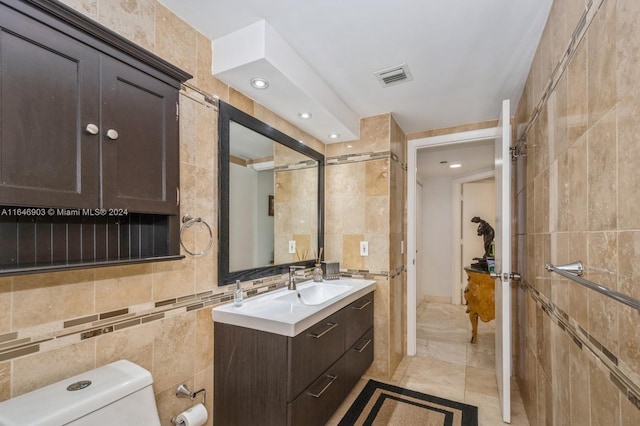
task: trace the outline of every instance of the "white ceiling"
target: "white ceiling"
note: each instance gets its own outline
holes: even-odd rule
[[[492,138],[491,140],[442,146],[431,147],[419,149],[417,155],[417,175],[419,180],[422,181],[433,178],[454,178],[466,176],[483,171],[493,170],[494,166],[494,146],[495,142]],[[448,166],[455,163],[461,164],[460,168],[453,169]],[[442,164],[443,160],[447,163]]]
[[[312,88],[301,83],[303,79],[288,75],[294,91],[305,92],[340,125],[349,121],[348,115],[352,111],[359,119],[391,112],[402,129],[407,133],[497,119],[501,101],[509,97],[513,109],[517,106],[552,0],[276,0],[159,0],[165,5],[208,37],[215,40],[262,20],[266,22],[338,99],[345,103],[346,109],[335,109],[335,101],[318,101],[317,85]],[[296,116],[301,107],[288,104],[287,96],[269,96],[269,89],[260,94],[236,87],[240,91],[278,113],[326,143],[332,142],[326,136],[332,130],[326,120],[314,126],[313,120],[301,124]],[[413,75],[413,80],[383,89],[374,75],[375,71],[406,62]]]

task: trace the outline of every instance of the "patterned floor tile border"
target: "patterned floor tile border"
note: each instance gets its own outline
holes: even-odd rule
[[[598,367],[608,375],[611,381],[628,399],[634,406],[640,410],[640,381],[633,379],[634,374],[629,367],[623,364],[615,353],[607,348],[591,335],[574,319],[555,304],[546,296],[527,283],[521,281],[518,286],[530,295],[540,309],[563,331],[567,333],[577,347],[589,353],[598,360]]]

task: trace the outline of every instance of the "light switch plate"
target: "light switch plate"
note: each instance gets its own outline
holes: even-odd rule
[[[360,255],[363,256],[368,256],[368,242],[366,241],[361,241],[360,244]]]
[[[296,242],[295,240],[291,240],[290,242],[289,240],[289,244],[288,253],[291,254],[295,254],[296,252]]]

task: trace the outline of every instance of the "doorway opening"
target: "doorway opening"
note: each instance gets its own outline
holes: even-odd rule
[[[416,227],[416,304],[426,301],[458,305],[464,304],[463,291],[466,285],[466,275],[462,267],[471,265],[476,257],[482,257],[484,253],[483,237],[477,237],[477,225],[471,222],[472,217],[480,217],[492,223],[495,214],[494,139],[470,143],[421,148],[417,154]],[[459,168],[450,168],[450,164],[460,164]]]
[[[500,127],[411,140],[408,147],[408,170],[416,173],[408,173],[407,226],[407,247],[408,259],[407,284],[407,355],[412,356],[416,354],[416,309],[418,301],[417,275],[419,270],[417,248],[417,229],[418,225],[417,214],[418,208],[417,203],[419,183],[418,178],[418,154],[421,149],[428,148],[436,152],[459,148],[463,149],[478,143],[492,143],[500,134]],[[462,256],[454,255],[453,241],[454,233],[452,221],[448,232],[449,250],[439,250],[452,259]],[[442,167],[447,167],[451,164],[439,164],[444,160],[434,155],[429,156],[427,151],[426,157],[432,164],[426,164],[422,166],[431,169],[435,166]],[[427,190],[423,189],[421,202],[422,210],[421,214],[425,215],[424,206],[428,201],[424,196]],[[452,281],[454,266],[450,263],[447,273]],[[450,201],[449,205],[453,210],[453,199],[451,186],[449,186]],[[490,172],[486,168],[475,172],[479,173]],[[452,296],[454,289],[449,292],[451,300],[458,298]],[[424,180],[421,186],[425,188]],[[464,181],[456,183],[462,185]],[[429,274],[434,272],[429,270]],[[424,270],[419,273],[423,274]]]

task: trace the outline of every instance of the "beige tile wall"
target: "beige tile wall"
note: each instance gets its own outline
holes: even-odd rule
[[[640,179],[640,78],[640,26],[640,3],[634,0],[594,0],[588,15],[586,34],[572,52],[567,66],[556,74],[552,74],[568,47],[583,12],[590,2],[583,0],[555,1],[533,63],[515,119],[516,127],[521,133],[533,116],[532,125],[526,137],[528,156],[518,161],[518,166],[526,165],[526,176],[522,175],[515,195],[517,204],[526,206],[526,225],[516,240],[523,245],[517,267],[524,275],[524,284],[519,288],[520,331],[524,336],[518,349],[518,378],[530,423],[534,425],[640,425],[640,405],[627,395],[629,388],[635,396],[640,388],[640,318],[637,312],[580,285],[544,270],[545,263],[561,264],[581,260],[586,268],[585,278],[640,299],[639,236],[640,212],[637,207],[637,190]],[[557,84],[542,104],[543,91],[552,76]]]
[[[340,261],[341,269],[360,271],[375,277],[377,281],[375,308],[375,360],[367,374],[382,378],[390,378],[402,358],[406,344],[406,289],[405,260],[401,252],[401,243],[404,239],[405,229],[406,136],[389,113],[361,120],[360,140],[328,145],[326,151],[328,164],[326,168],[325,227],[325,259]],[[369,241],[369,256],[360,256],[360,241]]]

